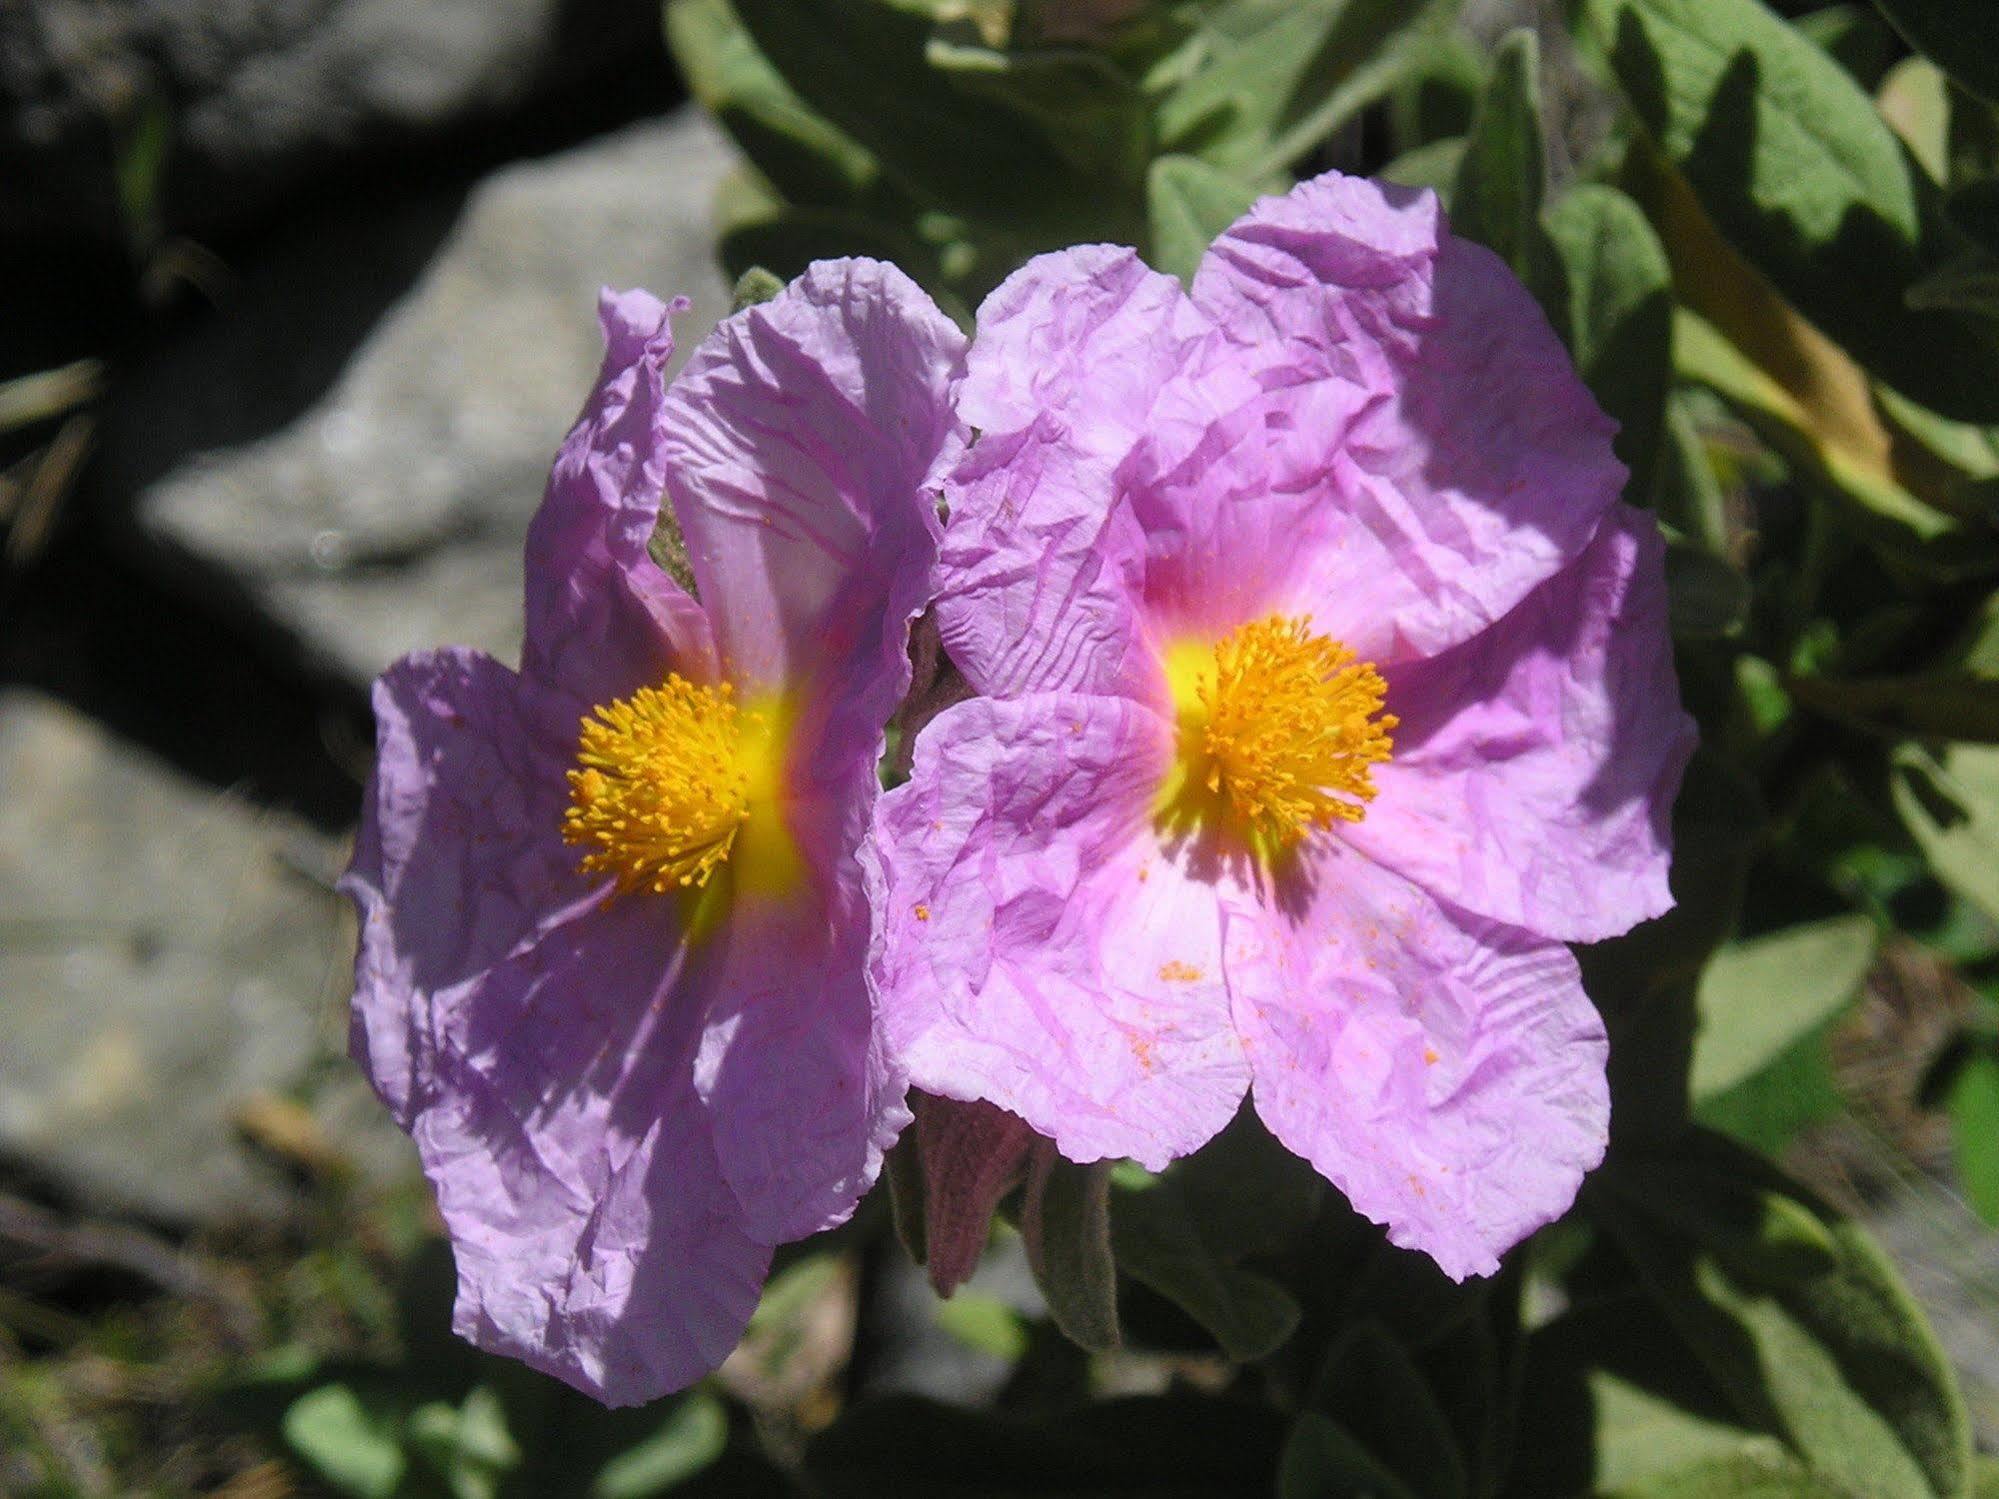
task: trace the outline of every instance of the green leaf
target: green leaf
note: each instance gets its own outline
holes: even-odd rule
[[[1999,679],[1953,669],[1900,676],[1842,678],[1801,676],[1786,683],[1794,700],[1821,713],[1894,738],[1956,739],[1987,744],[1999,743]]]
[[[1974,1050],[1957,1070],[1944,1097],[1953,1122],[1955,1161],[1959,1184],[1969,1204],[1985,1221],[1999,1226],[1999,1053],[1988,1047]]]
[[[446,1481],[454,1499],[496,1499],[503,1476],[520,1465],[522,1454],[507,1429],[505,1413],[497,1395],[487,1386],[477,1386],[455,1407],[444,1401],[429,1402],[410,1413],[407,1430],[410,1443]]]
[[[1143,175],[1150,139],[1145,129],[1144,102],[1130,79],[1103,53],[1081,48],[1043,48],[1011,52],[939,37],[932,39],[926,58],[969,98],[985,97],[1038,127],[1055,153],[1078,174],[1101,183],[1131,183]]]
[[[1701,978],[1696,1001],[1700,1020],[1689,1083],[1696,1100],[1716,1096],[1757,1072],[1843,1007],[1857,991],[1872,960],[1877,930],[1869,917],[1852,915],[1810,923],[1723,947],[1708,965]]]
[[[714,1397],[698,1391],[682,1399],[656,1433],[609,1459],[598,1471],[589,1488],[590,1499],[646,1499],[667,1492],[716,1463],[728,1441],[727,1413]]]
[[[1990,575],[1999,559],[1992,537],[1965,529],[1956,518],[1921,499],[1832,439],[1796,399],[1705,320],[1682,307],[1675,310],[1674,348],[1677,373],[1726,397],[1769,444],[1794,464],[1799,475],[1841,506],[1841,517],[1853,532],[1895,559],[1930,576],[1947,580]]]
[[[1155,267],[1190,285],[1206,249],[1221,232],[1251,207],[1257,195],[1253,186],[1192,156],[1172,155],[1159,157],[1150,167],[1147,185],[1148,212],[1151,234],[1151,259]]]
[[[832,206],[850,204],[876,183],[880,170],[871,153],[808,106],[756,46],[729,0],[671,0],[666,11],[666,35],[695,98],[727,129],[753,163],[786,200],[803,204]]]
[[[1779,1154],[1801,1130],[1812,1124],[1838,1115],[1847,1107],[1833,1075],[1827,1053],[1826,1034],[1831,1024],[1807,1035],[1759,1071],[1728,1090],[1702,1099],[1695,1112],[1699,1122],[1766,1154]]]
[[[1268,1406],[1175,1393],[1167,1396],[1099,1401],[1052,1419],[1030,1421],[905,1397],[874,1400],[853,1407],[808,1447],[804,1467],[825,1499],[1157,1499],[1266,1499],[1272,1488],[1285,1429],[1282,1416]]]
[[[1427,188],[1437,192],[1444,207],[1449,210],[1451,189],[1458,173],[1465,148],[1464,137],[1445,137],[1414,148],[1393,159],[1382,168],[1378,175],[1384,180],[1410,188]]]
[[[1940,761],[1913,747],[1906,747],[1896,758],[1893,795],[1899,813],[1941,881],[1994,919],[1999,921],[1999,748],[1959,744],[1948,749]]]
[[[1497,49],[1491,75],[1472,120],[1451,195],[1451,230],[1494,250],[1558,317],[1564,311],[1550,286],[1556,258],[1540,219],[1546,172],[1540,122],[1538,40],[1532,31],[1521,27],[1508,34]]]
[[[1729,541],[1729,525],[1725,495],[1690,410],[1688,398],[1683,394],[1670,397],[1665,418],[1665,438],[1660,455],[1655,507],[1663,523],[1677,530],[1710,557],[1725,551]]]
[[[1877,5],[1910,44],[1945,70],[1959,85],[1990,103],[1999,104],[1999,25],[1987,0],[1876,0]]]
[[[1705,747],[1694,755],[1673,812],[1675,855],[1670,877],[1675,908],[1623,937],[1580,950],[1586,990],[1603,1011],[1611,1042],[1612,1129],[1618,1143],[1677,1140],[1688,1114],[1688,1077],[1696,1026],[1695,986],[1710,954],[1735,927],[1744,880],[1764,824],[1760,790],[1736,764]]]
[[[367,1398],[348,1384],[328,1384],[311,1391],[292,1403],[282,1418],[282,1433],[288,1445],[318,1476],[340,1493],[363,1499],[388,1499],[403,1478],[406,1461],[402,1445],[400,1414],[380,1398]]]
[[[1289,1339],[1301,1315],[1299,1306],[1284,1287],[1267,1277],[1224,1260],[1205,1240],[1179,1183],[1170,1174],[1142,1192],[1120,1188],[1113,1192],[1112,1232],[1118,1267],[1174,1304],[1209,1331],[1230,1358],[1248,1362],[1268,1355]]]
[[[1333,1419],[1421,1499],[1459,1499],[1469,1491],[1466,1462],[1449,1422],[1430,1387],[1404,1349],[1379,1324],[1365,1320],[1351,1325],[1328,1353],[1305,1407]]]
[[[1640,1294],[1598,1291],[1570,1307],[1529,1336],[1516,1458],[1507,1491],[1521,1496],[1638,1491],[1649,1481],[1713,1460],[1742,1457],[1785,1458],[1788,1450],[1776,1437],[1742,1426],[1707,1373]]]
[[[1889,27],[1871,5],[1863,3],[1837,3],[1792,18],[1792,26],[1840,63],[1864,89],[1871,93],[1902,50]]]
[[[882,0],[731,0],[756,49],[808,109],[864,148],[891,182],[916,202],[997,224],[1038,247],[1080,237],[1084,222],[1100,237],[1133,238],[1141,208],[1140,158],[1133,152],[1128,177],[1115,181],[1081,170],[1070,158],[1074,141],[1055,142],[1048,124],[1049,90],[1026,84],[1036,103],[1029,113],[1002,74],[1012,61],[946,42],[932,13]],[[1094,111],[1100,104],[1093,91],[1064,83],[1077,107]],[[1078,55],[1064,53],[1058,61],[1067,67]],[[1083,128],[1101,129],[1101,120],[1092,118]]]
[[[1959,1495],[1968,1478],[1969,1430],[1952,1374],[1926,1323],[1884,1257],[1860,1230],[1788,1184],[1766,1163],[1714,1137],[1697,1134],[1668,1162],[1646,1163],[1654,1172],[1668,1164],[1678,1173],[1667,1192],[1627,1160],[1600,1175],[1591,1205],[1651,1297],[1746,1425],[1780,1436],[1813,1472],[1842,1490],[1887,1499]],[[1812,1271],[1822,1252],[1800,1235],[1801,1215],[1814,1219],[1830,1249],[1830,1263]],[[1767,1199],[1789,1199],[1773,1214]]]
[[[1416,1495],[1335,1421],[1317,1412],[1305,1412],[1297,1422],[1283,1451],[1276,1492],[1279,1499],[1417,1499]]]
[[[1196,155],[1217,167],[1255,181],[1292,165],[1419,65],[1425,48],[1444,33],[1462,0],[1248,0],[1230,0],[1204,18],[1201,44],[1206,63],[1160,102],[1155,121],[1162,150]]]
[[[1952,256],[1958,239],[1943,232],[1940,206],[1865,93],[1839,65],[1756,0],[1588,0],[1588,14],[1622,88],[1647,132],[1688,180],[1720,232],[1764,273],[1797,309],[1868,368],[1911,398],[1961,420],[1999,420],[1999,342],[1954,315],[1906,307],[1906,292]]]
[[[934,1316],[937,1325],[963,1345],[1014,1364],[1026,1353],[1029,1343],[1029,1332],[1017,1310],[999,1297],[982,1295],[960,1286],[950,1297],[937,1305]]]
[[[1831,1484],[1790,1459],[1779,1456],[1738,1455],[1706,1461],[1632,1486],[1604,1492],[1603,1499],[1852,1499],[1849,1491]]]
[[[1022,1229],[1030,1264],[1055,1324],[1072,1341],[1091,1352],[1115,1348],[1120,1343],[1116,1291],[1116,1268],[1112,1255],[1109,1215],[1110,1178],[1108,1164],[1076,1165],[1044,1147],[1034,1158],[1026,1187]]]
[[[1584,379],[1606,411],[1621,423],[1615,450],[1631,471],[1625,498],[1641,506],[1652,502],[1672,366],[1672,274],[1663,248],[1637,203],[1612,187],[1585,182],[1564,195],[1544,216],[1547,235],[1557,256],[1563,290],[1561,329]]]

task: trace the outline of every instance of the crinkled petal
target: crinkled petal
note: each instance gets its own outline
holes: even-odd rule
[[[1342,831],[1353,845],[1455,905],[1508,924],[1569,941],[1595,941],[1617,934],[1669,908],[1670,810],[1696,731],[1680,708],[1666,617],[1662,542],[1651,518],[1620,504],[1576,563],[1538,589],[1501,622],[1450,652],[1393,674],[1387,706],[1399,716],[1393,759],[1373,773],[1378,793],[1364,820]]]
[[[770,1249],[745,1231],[740,1208],[717,1163],[708,1114],[692,1085],[702,1015],[681,981],[687,960],[653,902],[630,898],[594,907],[464,984],[434,996],[435,1097],[416,1111],[410,1128],[454,1243],[460,1277],[454,1328],[483,1347],[520,1358],[611,1404],[639,1403],[690,1383],[716,1368],[738,1340],[758,1297]]]
[[[1602,1159],[1609,1129],[1605,1031],[1565,946],[1455,910],[1344,845],[1327,839],[1306,861],[1294,911],[1230,942],[1227,959],[1236,1017],[1252,1069],[1254,1106],[1277,1138],[1310,1162],[1399,1245],[1425,1251],[1453,1278],[1493,1273],[1500,1254],[1568,1209],[1583,1176]]]
[[[575,857],[559,840],[566,791],[563,765],[536,727],[535,690],[503,665],[473,650],[449,649],[406,656],[385,672],[373,690],[379,753],[366,795],[352,863],[341,885],[360,907],[360,934],[353,1013],[353,1050],[382,1097],[405,1125],[437,1086],[430,1069],[435,1049],[429,996],[462,985],[571,915],[596,892],[575,873]]]
[[[1623,484],[1624,470],[1611,453],[1612,422],[1597,408],[1535,302],[1496,255],[1449,234],[1433,195],[1330,173],[1259,203],[1213,244],[1196,277],[1191,297],[1236,344],[1236,361],[1274,395],[1305,394],[1327,380],[1358,388],[1371,398],[1348,423],[1330,428],[1302,419],[1270,432],[1272,483],[1282,486],[1316,470],[1340,521],[1335,535],[1301,556],[1287,610],[1306,613],[1372,660],[1387,664],[1436,654],[1492,623],[1581,552]],[[1183,483],[1183,510],[1201,503],[1199,482]],[[1235,488],[1247,478],[1238,459]]]
[[[857,901],[845,919],[829,919],[815,901],[785,903],[743,899],[732,910],[711,986],[707,1026],[696,1068],[697,1084],[714,1119],[716,1154],[754,1236],[770,1242],[794,1241],[844,1221],[876,1178],[885,1151],[911,1117],[904,1106],[905,1082],[876,1025],[863,971],[867,955],[867,916]]]
[[[870,856],[877,944],[873,970],[884,1024],[915,1085],[945,1097],[986,1100],[1023,1118],[1074,1161],[1129,1156],[1154,1169],[1195,1148],[1229,1122],[1247,1083],[1242,1051],[1231,1027],[1221,971],[1221,944],[1242,900],[1226,877],[1198,878],[1163,853],[1151,830],[1153,803],[1172,755],[1172,728],[1149,710],[1126,699],[1047,693],[1013,701],[973,700],[939,715],[920,738],[911,781],[881,799]]]
[[[647,550],[664,491],[665,369],[674,349],[670,318],[690,305],[683,297],[665,305],[643,291],[606,292],[599,299],[607,350],[597,383],[556,458],[543,502],[529,528],[525,556],[524,673],[580,702],[585,710],[658,682],[674,669],[696,680],[712,680],[715,668],[710,630],[699,606],[653,562]]]
[[[379,753],[345,890],[358,901],[362,929],[353,1012],[353,1052],[385,1101],[414,1138],[454,1241],[460,1280],[457,1329],[483,1347],[520,1357],[613,1404],[641,1401],[694,1381],[727,1356],[754,1306],[769,1249],[751,1238],[717,1161],[708,1114],[693,1087],[693,1054],[703,1012],[682,991],[677,912],[647,899],[603,904],[603,881],[584,879],[559,834],[566,762],[541,729],[543,688],[474,651],[450,650],[405,657],[376,686]]]
[[[980,438],[945,486],[951,514],[939,560],[938,625],[953,660],[979,690],[998,697],[1057,690],[1116,691],[1142,663],[1136,652],[1130,591],[1142,576],[1145,540],[1130,514],[1114,503],[1114,473],[1141,436],[1168,443],[1161,397],[1221,341],[1172,278],[1150,270],[1128,248],[1089,246],[1036,257],[994,291],[982,306],[958,405]],[[1187,439],[1198,414],[1183,397],[1173,431]]]
[[[667,485],[728,677],[754,690],[803,691],[841,745],[879,746],[881,727],[908,686],[907,625],[929,600],[938,525],[932,471],[962,444],[947,392],[963,363],[965,337],[914,283],[891,265],[858,259],[818,262],[781,294],[726,319],[697,349],[670,392],[664,450]]]

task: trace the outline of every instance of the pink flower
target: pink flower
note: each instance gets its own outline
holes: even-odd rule
[[[1216,1134],[1250,1090],[1263,1121],[1403,1245],[1424,1249],[1453,1277],[1492,1272],[1499,1253],[1562,1212],[1607,1143],[1606,1038],[1565,942],[1605,938],[1667,909],[1667,813],[1693,739],[1672,674],[1658,538],[1650,520],[1616,502],[1623,478],[1603,416],[1525,291],[1489,252],[1450,236],[1431,197],[1330,174],[1258,205],[1213,245],[1189,292],[1118,247],[1084,247],[1034,260],[986,300],[957,400],[978,440],[948,479],[938,618],[948,652],[985,697],[948,710],[919,739],[912,779],[878,806],[874,970],[885,1026],[916,1087],[1013,1111],[1077,1161],[1128,1156],[1155,1170]]]
[[[352,1046],[383,1099],[415,1138],[453,1240],[460,1274],[455,1328],[480,1346],[517,1356],[612,1404],[639,1402],[697,1379],[729,1354],[755,1305],[773,1246],[844,1220],[877,1173],[882,1151],[905,1121],[902,1080],[881,1047],[862,973],[868,930],[855,854],[875,799],[883,723],[908,685],[907,620],[925,604],[937,533],[929,471],[963,444],[945,396],[963,361],[964,338],[902,274],[874,261],[823,262],[778,297],[725,321],[667,389],[671,308],[640,292],[603,297],[607,354],[598,384],[561,451],[526,545],[525,645],[519,673],[468,649],[418,653],[391,667],[375,688],[380,753],[346,887],[362,911]],[[683,530],[700,603],[669,579],[646,551],[664,492]]]

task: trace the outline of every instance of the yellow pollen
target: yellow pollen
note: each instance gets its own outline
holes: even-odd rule
[[[661,687],[643,687],[631,696],[596,707],[581,723],[577,767],[569,772],[570,805],[563,822],[563,841],[588,849],[580,862],[584,872],[614,875],[619,894],[705,886],[716,869],[726,862],[769,774],[763,749],[770,739],[768,715],[739,706],[730,685],[700,686],[672,673]]]
[[[1207,648],[1191,642],[1169,651],[1165,668],[1179,714],[1183,793],[1197,785],[1223,804],[1256,844],[1271,851],[1287,847],[1313,828],[1361,820],[1375,794],[1370,768],[1390,759],[1396,716],[1382,712],[1387,685],[1376,668],[1330,637],[1311,633],[1309,618],[1272,616],[1240,626]]]

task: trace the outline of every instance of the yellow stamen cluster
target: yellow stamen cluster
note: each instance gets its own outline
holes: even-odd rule
[[[564,842],[589,848],[580,865],[585,872],[613,874],[620,894],[705,886],[714,871],[726,861],[751,810],[755,757],[744,755],[745,739],[763,737],[762,715],[739,708],[730,685],[696,685],[673,673],[662,686],[642,688],[631,696],[597,707],[581,724],[577,766],[567,774],[572,799],[562,826]]]
[[[1254,841],[1267,848],[1285,848],[1311,829],[1361,819],[1376,793],[1370,768],[1390,759],[1395,716],[1381,712],[1387,687],[1378,670],[1335,639],[1311,632],[1309,619],[1272,616],[1237,627],[1214,644],[1207,661],[1169,660],[1168,671],[1180,709],[1182,761],[1188,775],[1225,803]]]

